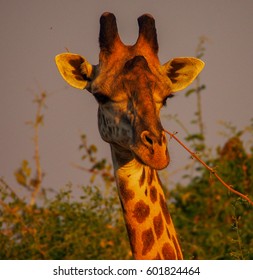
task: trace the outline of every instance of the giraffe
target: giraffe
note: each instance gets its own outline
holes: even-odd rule
[[[146,13],[138,18],[139,34],[136,44],[129,46],[124,44],[119,37],[115,15],[107,12],[102,14],[100,21],[99,43],[100,47],[99,65],[92,65],[83,57],[77,54],[69,53],[58,54],[55,59],[59,71],[63,78],[72,86],[79,89],[86,89],[94,96],[98,103],[98,125],[101,138],[110,144],[112,158],[117,187],[132,252],[135,259],[183,259],[183,255],[171,217],[166,204],[165,197],[157,171],[166,167],[169,163],[170,159],[167,146],[166,136],[159,117],[160,109],[166,104],[166,100],[174,93],[187,87],[197,76],[204,67],[204,62],[196,58],[190,57],[183,57],[175,58],[161,65],[158,56],[158,44],[154,17]]]

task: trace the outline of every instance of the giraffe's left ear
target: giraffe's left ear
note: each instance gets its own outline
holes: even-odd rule
[[[169,61],[162,66],[165,70],[168,76],[172,83],[171,89],[173,93],[181,90],[185,88],[192,83],[195,78],[196,78],[203,68],[205,64],[202,60],[196,58],[190,57],[182,57],[180,58],[175,58]]]
[[[93,74],[93,70],[94,66],[93,66],[83,57],[77,54],[67,53],[63,53],[61,54],[60,54],[55,57],[55,61],[59,71],[65,81],[72,86],[79,89],[84,89],[88,86],[88,82],[91,81]]]

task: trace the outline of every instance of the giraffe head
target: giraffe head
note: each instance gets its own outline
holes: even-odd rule
[[[156,169],[161,169],[167,166],[169,161],[166,138],[160,119],[159,113],[166,100],[171,94],[183,89],[193,81],[205,65],[201,60],[189,57],[175,58],[161,65],[158,58],[158,45],[154,18],[150,15],[146,14],[138,18],[139,30],[139,36],[135,45],[129,46],[122,43],[119,36],[115,16],[110,13],[104,13],[100,19],[100,29],[99,40],[100,46],[99,65],[92,65],[83,57],[77,54],[65,53],[56,56],[56,63],[62,76],[70,85],[79,89],[87,89],[96,99],[98,103],[98,123],[101,136],[105,141],[118,148],[124,154],[130,154],[142,163]]]

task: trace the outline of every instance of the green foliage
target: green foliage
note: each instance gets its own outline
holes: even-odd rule
[[[0,225],[0,244],[1,248],[0,253],[0,259],[126,259],[131,257],[122,216],[120,215],[119,206],[115,189],[110,193],[110,197],[106,198],[98,188],[94,186],[90,186],[82,187],[82,193],[79,201],[73,201],[72,197],[73,187],[70,185],[56,195],[53,199],[43,203],[41,207],[37,205],[32,206],[28,205],[25,201],[19,198],[7,187],[2,186],[1,190]]]
[[[249,204],[237,196],[228,192],[220,183],[216,181],[208,171],[202,168],[200,172],[186,185],[179,184],[171,191],[171,197],[175,202],[172,207],[173,215],[177,229],[181,238],[185,259],[253,259],[253,209]],[[238,191],[248,194],[252,193],[253,179],[253,155],[247,155],[239,138],[233,138],[228,141],[220,152],[216,159],[209,162],[210,166],[217,166],[217,172]]]
[[[23,160],[21,166],[15,173],[16,181],[21,185],[25,187],[27,187],[31,184],[27,182],[31,175],[31,169],[27,160]]]

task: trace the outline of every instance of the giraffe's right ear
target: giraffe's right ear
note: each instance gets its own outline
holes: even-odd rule
[[[181,90],[185,88],[193,82],[193,81],[198,75],[202,70],[205,64],[202,60],[192,57],[178,57],[180,58],[175,58],[169,61],[163,65],[163,67],[166,71],[167,75],[171,81],[171,92],[176,92]]]
[[[83,57],[77,54],[67,53],[63,53],[56,56],[55,59],[56,64],[61,75],[66,82],[72,86],[79,89],[84,89],[88,86],[88,82],[91,81],[93,73],[93,66]]]

